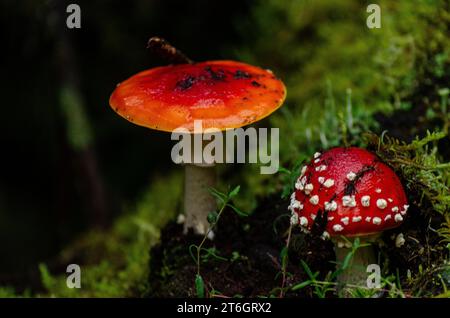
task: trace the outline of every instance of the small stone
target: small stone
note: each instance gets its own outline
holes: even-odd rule
[[[399,233],[396,238],[395,241],[395,245],[398,249],[399,248],[405,244],[405,239],[403,233]]]

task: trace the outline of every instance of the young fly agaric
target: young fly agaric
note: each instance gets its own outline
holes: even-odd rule
[[[334,236],[337,261],[342,262],[348,253],[348,243],[335,239],[339,236],[350,238],[360,237],[361,241],[373,240],[382,231],[396,227],[402,223],[408,208],[406,196],[402,184],[394,171],[385,164],[375,155],[361,148],[352,147],[348,148],[334,148],[327,151],[322,154],[316,153],[313,160],[303,168],[300,176],[295,185],[295,190],[291,197],[291,203],[289,207],[292,213],[291,223],[299,224],[304,231],[317,231],[324,239]],[[338,280],[340,284],[365,284],[367,277],[366,269],[368,264],[375,263],[373,252],[370,247],[360,247],[353,257],[351,266],[339,276]]]
[[[235,61],[209,61],[198,63],[187,63],[154,68],[140,72],[119,84],[110,97],[110,106],[120,115],[135,124],[157,130],[171,132],[178,128],[185,128],[192,132],[194,128],[194,121],[201,120],[203,129],[212,128],[223,130],[241,127],[258,121],[270,114],[282,105],[286,92],[284,84],[270,71]],[[215,168],[206,164],[185,164],[185,231],[192,227],[199,234],[205,233],[208,227],[207,214],[216,209],[215,199],[207,192],[209,187],[214,186],[215,178]]]

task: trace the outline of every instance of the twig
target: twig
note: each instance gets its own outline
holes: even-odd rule
[[[148,40],[147,47],[152,53],[159,56],[170,63],[177,64],[191,64],[194,62],[190,59],[183,53],[177,49],[165,40],[159,37],[153,37]]]
[[[282,269],[281,267],[282,273],[282,284],[281,286],[279,298],[283,298],[284,296],[284,290],[286,283],[286,273],[287,261],[283,261],[282,259]],[[292,229],[292,225],[291,222],[288,231],[288,237],[287,239],[285,248],[287,253],[289,248],[291,237]]]

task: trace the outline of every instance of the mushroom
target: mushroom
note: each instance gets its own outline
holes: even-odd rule
[[[201,120],[203,130],[213,128],[222,131],[247,125],[258,121],[270,114],[281,106],[286,94],[285,86],[271,71],[239,62],[226,60],[192,63],[188,58],[180,59],[186,63],[153,68],[140,72],[119,84],[110,97],[110,105],[114,111],[132,123],[152,129],[169,132],[182,128],[187,129],[190,133],[194,133],[194,121]],[[207,190],[215,184],[215,164],[203,163],[186,163],[185,168],[185,187],[184,202],[185,218],[184,227],[185,233],[191,228],[198,234],[204,234],[208,228],[207,215],[217,209],[215,200]],[[166,42],[154,38],[149,41],[149,46],[167,46]],[[169,46],[168,53],[179,53],[178,57],[183,57],[179,51]]]
[[[402,185],[395,172],[372,153],[360,148],[350,147],[348,148],[334,148],[322,153],[316,153],[313,160],[303,167],[301,174],[295,184],[295,190],[292,194],[289,209],[292,213],[291,222],[298,224],[304,232],[316,231],[323,239],[332,238],[335,248],[337,263],[342,264],[349,251],[353,241],[357,236],[360,240],[361,244],[368,245],[357,249],[348,267],[337,276],[339,289],[348,284],[361,286],[366,284],[367,276],[366,270],[368,265],[376,262],[373,249],[370,245],[383,231],[397,227],[403,222],[408,209],[406,196]]]

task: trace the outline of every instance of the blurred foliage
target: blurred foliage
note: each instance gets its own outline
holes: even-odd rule
[[[409,96],[422,85],[437,85],[432,90],[437,91],[442,80],[448,77],[450,57],[450,40],[447,33],[450,21],[449,5],[447,1],[380,1],[382,26],[379,30],[366,28],[366,8],[369,2],[364,1],[294,0],[270,0],[256,2],[249,19],[239,20],[237,24],[245,41],[245,46],[236,48],[237,56],[246,61],[271,68],[286,82],[288,90],[287,101],[282,110],[271,117],[274,127],[282,127],[286,121],[293,123],[288,131],[295,134],[295,138],[282,138],[283,160],[290,160],[299,156],[309,144],[321,143],[323,148],[336,143],[323,141],[323,134],[334,130],[336,119],[326,115],[328,105],[322,102],[334,95],[333,107],[345,112],[349,89],[357,117],[367,125],[370,114],[379,111],[390,112],[394,110],[411,107],[404,98]]]
[[[88,145],[90,145],[92,141],[92,130],[88,122],[88,120],[83,107],[81,107],[83,103],[79,94],[73,87],[67,86],[61,88],[60,95],[60,101],[62,109],[67,125],[67,137],[71,146],[77,150],[86,149]]]

